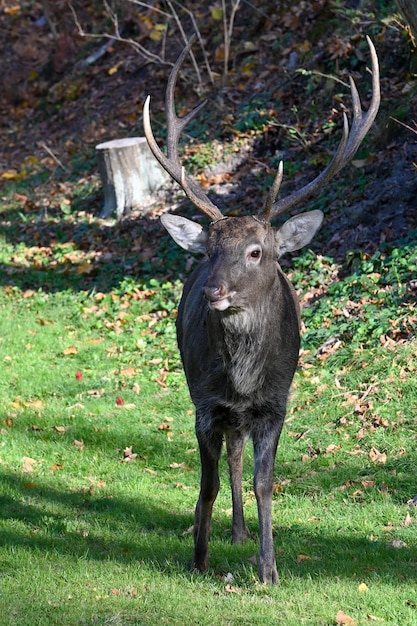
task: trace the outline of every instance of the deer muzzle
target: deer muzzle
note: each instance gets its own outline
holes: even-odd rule
[[[231,306],[233,297],[236,292],[228,292],[224,284],[220,284],[219,286],[206,286],[203,290],[204,295],[209,304],[209,307],[216,310],[223,311],[227,309]]]

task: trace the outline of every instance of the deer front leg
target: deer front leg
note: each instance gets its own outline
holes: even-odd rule
[[[200,492],[195,511],[194,528],[194,550],[192,562],[192,568],[204,573],[208,566],[208,543],[210,535],[212,511],[213,505],[218,493],[220,483],[218,471],[218,464],[221,451],[222,441],[222,435],[217,433],[213,435],[209,435],[200,432],[196,426],[196,432],[200,450],[201,466],[201,473]]]
[[[232,495],[233,512],[232,535],[232,542],[235,543],[245,541],[249,536],[249,532],[245,524],[244,517],[242,495],[242,482],[243,460],[243,454],[245,445],[246,437],[239,432],[233,431],[228,433],[226,437],[227,457],[229,467],[231,491]]]
[[[268,584],[276,584],[279,582],[273,546],[272,525],[272,503],[273,481],[274,462],[281,428],[281,426],[275,430],[267,429],[253,433],[253,437],[255,464],[254,487],[257,502],[260,538],[260,554],[258,568],[258,572],[261,582]]]

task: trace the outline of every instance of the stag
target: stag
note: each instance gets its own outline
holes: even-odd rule
[[[283,174],[282,161],[269,194],[256,216],[225,217],[196,182],[185,173],[178,154],[179,137],[184,128],[207,102],[202,102],[182,118],[176,116],[174,94],[179,71],[192,45],[192,38],[180,55],[169,76],[166,93],[167,156],[159,148],[151,128],[149,95],[144,104],[144,130],[151,151],[162,166],[180,185],[191,202],[211,220],[207,227],[177,215],[164,214],[160,220],[178,245],[190,252],[204,254],[203,258],[184,286],[176,323],[178,343],[190,393],[196,412],[195,431],[199,446],[201,465],[200,492],[195,511],[192,567],[203,573],[208,568],[208,545],[211,527],[212,508],[220,486],[218,467],[223,442],[225,438],[233,505],[232,542],[241,542],[249,536],[244,517],[241,487],[244,449],[247,438],[252,438],[254,454],[254,489],[257,503],[260,541],[258,572],[261,581],[267,584],[278,583],[278,576],[273,545],[272,509],[273,476],[276,452],[285,417],[288,394],[298,361],[300,341],[300,313],[295,291],[281,270],[278,260],[284,253],[297,250],[309,243],[322,222],[323,214],[316,210],[294,216],[277,229],[271,227],[271,220],[320,190],[353,157],[374,121],[380,102],[378,58],[372,43],[367,37],[372,63],[372,99],[367,112],[363,113],[355,82],[350,78],[353,107],[353,121],[350,131],[347,118],[343,113],[343,133],[336,153],[326,168],[312,182],[282,199],[276,200]]]

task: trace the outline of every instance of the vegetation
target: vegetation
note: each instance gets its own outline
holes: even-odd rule
[[[388,626],[417,624],[415,581],[417,561],[416,510],[417,321],[416,298],[417,246],[415,216],[368,230],[366,246],[350,246],[356,221],[347,227],[343,217],[353,202],[360,205],[373,181],[385,181],[387,158],[392,165],[407,148],[397,130],[394,156],[392,129],[371,138],[351,169],[314,205],[326,209],[325,225],[313,248],[282,262],[298,292],[303,310],[303,345],[286,424],[277,453],[273,517],[280,586],[262,587],[256,577],[257,519],[252,483],[252,449],[246,451],[244,482],[245,513],[253,538],[243,545],[230,545],[231,506],[226,463],[221,466],[222,487],[215,507],[209,572],[203,576],[190,572],[193,512],[198,493],[199,461],[193,429],[194,418],[175,341],[175,316],[183,281],[196,263],[163,233],[156,218],[165,207],[158,207],[145,218],[133,215],[117,226],[96,218],[100,207],[99,185],[90,147],[112,129],[136,133],[138,99],[130,98],[133,60],[125,64],[126,48],[114,48],[83,76],[67,70],[59,78],[38,63],[22,98],[8,102],[2,178],[0,217],[0,402],[0,626],[62,626],[161,624],[235,625],[280,624],[284,626],[382,623]],[[335,64],[344,82],[348,71],[364,75],[361,54],[351,51],[366,29],[379,43],[384,91],[383,120],[393,113],[412,127],[413,57],[405,29],[395,26],[393,2],[362,2],[357,10],[337,3],[281,3],[274,20],[255,19],[245,2],[236,14],[231,45],[242,65],[228,64],[228,109],[206,107],[204,131],[213,143],[207,144],[196,122],[183,156],[195,170],[230,156],[238,147],[251,145],[253,157],[239,205],[245,211],[272,173],[271,164],[286,150],[286,177],[300,178],[325,163],[337,139],[338,117],[331,100],[337,85]],[[8,3],[1,17],[10,36],[32,26],[17,46],[4,46],[5,54],[17,49],[40,55],[35,22],[46,3]],[[200,8],[212,68],[223,68],[218,13]],[[126,33],[136,35],[138,15],[151,34],[145,41],[159,51],[160,16],[137,9],[125,22]],[[144,92],[158,81],[157,102],[162,103],[164,74],[156,64],[143,78]],[[106,23],[96,3],[86,1],[84,17],[101,33]],[[308,69],[275,82],[293,51]],[[272,48],[283,53],[284,64],[262,73]],[[326,52],[321,66],[309,65],[321,40]],[[381,224],[390,206],[381,206],[372,217]],[[95,46],[78,47],[78,61]],[[395,57],[395,87],[388,85]],[[119,79],[117,99],[108,84]],[[256,9],[272,14],[267,1]],[[51,38],[41,33],[45,51]],[[405,190],[399,186],[390,204]],[[48,153],[39,145],[49,138]]]

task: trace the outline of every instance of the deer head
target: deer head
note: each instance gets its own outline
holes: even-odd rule
[[[275,179],[264,205],[253,218],[261,223],[268,224],[275,217],[302,203],[309,197],[316,193],[352,159],[371,126],[378,111],[380,98],[378,58],[372,41],[367,37],[372,63],[372,100],[367,112],[362,111],[359,95],[355,83],[350,76],[350,81],[353,111],[353,121],[350,131],[346,114],[343,112],[343,132],[337,151],[328,166],[311,182],[284,198],[276,200],[283,177],[283,161],[280,162]],[[145,135],[152,152],[161,165],[182,188],[187,196],[199,210],[211,219],[212,223],[226,219],[220,210],[208,197],[197,183],[186,174],[178,156],[178,143],[180,135],[186,126],[198,113],[208,101],[203,101],[181,119],[176,115],[175,108],[174,93],[179,71],[194,41],[194,35],[183,50],[171,71],[166,91],[167,155],[162,152],[155,139],[151,128],[150,113],[150,95],[145,101],[143,115]],[[320,226],[323,216],[319,210],[306,213],[302,213],[291,218],[276,233],[277,258],[286,252],[296,250],[307,244]],[[179,216],[163,215],[161,220],[174,239],[181,247],[193,252],[204,252],[208,234],[200,225]]]

